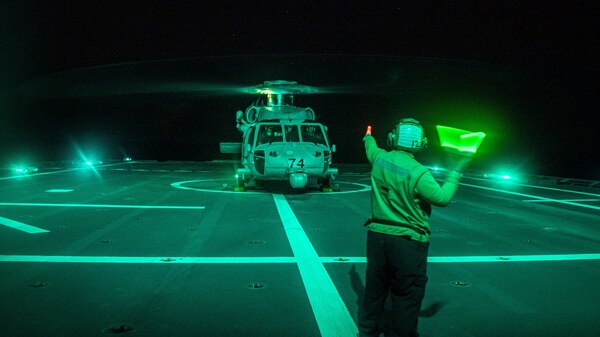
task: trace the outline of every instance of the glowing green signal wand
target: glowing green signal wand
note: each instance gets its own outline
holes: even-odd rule
[[[475,154],[486,135],[484,132],[473,132],[450,127],[438,125],[436,126],[442,147],[453,149],[462,152],[467,152]]]

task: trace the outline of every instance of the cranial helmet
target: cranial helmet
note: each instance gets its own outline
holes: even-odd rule
[[[424,135],[423,129],[418,120],[410,118],[406,118],[399,121],[388,135],[388,145],[392,148],[409,152],[414,153],[419,151],[427,146],[427,139]]]

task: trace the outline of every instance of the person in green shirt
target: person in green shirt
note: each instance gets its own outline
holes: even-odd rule
[[[425,292],[425,288],[428,278],[426,273],[428,249],[431,231],[429,221],[432,205],[444,207],[448,205],[457,190],[462,171],[470,162],[471,156],[461,156],[453,170],[449,173],[441,186],[437,183],[428,169],[415,160],[414,154],[428,145],[422,127],[417,120],[411,118],[401,119],[388,136],[388,144],[394,150],[388,151],[379,148],[369,129],[363,139],[367,158],[372,167],[371,174],[372,191],[371,196],[371,218],[365,223],[368,227],[367,242],[367,263],[365,291],[360,309],[358,326],[360,337],[378,337],[381,332],[381,319],[388,293],[392,300],[392,320],[389,325],[389,336],[417,336],[418,316]]]

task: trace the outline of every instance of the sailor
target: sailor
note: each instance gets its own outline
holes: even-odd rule
[[[392,309],[389,331],[383,331],[388,336],[417,336],[418,316],[425,293],[425,287],[428,280],[426,271],[430,234],[429,218],[431,214],[431,205],[444,207],[448,205],[457,190],[461,173],[471,160],[469,155],[459,157],[454,168],[448,175],[441,186],[437,183],[428,169],[415,160],[414,154],[426,147],[427,143],[422,127],[416,119],[407,118],[399,121],[388,135],[388,143],[394,150],[388,151],[379,148],[369,129],[363,139],[367,158],[372,167],[371,174],[372,191],[371,196],[371,217],[365,225],[368,226],[367,243],[367,262],[365,291],[362,303],[359,309],[359,337],[378,337],[382,331],[382,317],[387,297],[391,295]]]
[[[259,135],[259,139],[258,144],[262,144],[269,143],[273,142],[274,138],[273,126],[269,125],[265,125],[267,126],[262,127]]]

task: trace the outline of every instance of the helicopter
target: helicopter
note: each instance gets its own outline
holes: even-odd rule
[[[332,167],[332,156],[336,149],[336,145],[330,143],[327,134],[328,127],[316,121],[314,109],[307,107],[298,107],[294,105],[294,95],[315,93],[315,88],[301,85],[294,81],[275,80],[265,82],[249,89],[248,93],[258,94],[257,99],[243,111],[238,109],[235,116],[236,127],[242,134],[242,142],[220,142],[220,152],[227,154],[240,154],[241,167],[236,170],[235,191],[244,191],[247,184],[254,182],[259,185],[262,181],[288,181],[290,186],[295,189],[305,188],[310,180],[316,179],[321,191],[332,192],[331,182],[338,173],[338,169]]]

